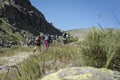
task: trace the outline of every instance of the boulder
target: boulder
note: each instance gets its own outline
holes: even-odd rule
[[[102,68],[98,69],[100,68],[86,67],[72,67],[70,68],[60,69],[60,70],[54,73],[48,75],[41,79],[39,80],[120,80],[120,72],[114,71],[108,69]]]

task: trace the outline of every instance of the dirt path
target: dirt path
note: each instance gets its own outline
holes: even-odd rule
[[[0,71],[5,71],[9,69],[10,67],[14,66],[18,63],[21,62],[30,57],[30,55],[34,54],[31,52],[21,52],[23,53],[19,53],[16,55],[8,57],[0,57],[0,62],[1,60],[0,64],[1,62]]]

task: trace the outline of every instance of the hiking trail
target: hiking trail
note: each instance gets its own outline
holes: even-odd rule
[[[12,66],[16,66],[17,64],[17,63],[21,62],[30,57],[30,55],[33,55],[33,52],[21,52],[17,54],[9,57],[0,57],[1,64],[0,67],[0,71],[5,71],[12,67]]]

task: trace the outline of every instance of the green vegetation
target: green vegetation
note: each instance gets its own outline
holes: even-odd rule
[[[56,71],[61,68],[63,68],[67,65],[69,65],[69,63],[72,63],[72,65],[78,56],[76,52],[77,51],[79,47],[78,46],[74,46],[74,49],[73,46],[64,46],[64,47],[60,45],[56,44],[53,45],[57,45],[55,46],[51,45],[51,46],[48,51],[44,51],[44,53],[40,53],[40,52],[35,53],[35,55],[31,55],[31,57],[23,62],[18,64],[18,69],[14,68],[16,69],[11,69],[8,74],[7,72],[5,75],[0,74],[0,78],[2,79],[11,80],[35,80],[44,76],[46,72],[47,73],[48,73]],[[8,76],[5,76],[6,75]]]
[[[42,52],[37,52],[33,55],[31,55],[29,59],[25,60],[25,61],[18,64],[16,68],[15,66],[13,70],[12,68],[8,73],[2,74],[4,73],[0,73],[0,79],[3,80],[35,80],[39,78],[41,78],[46,74],[50,74],[48,73],[54,72],[60,69],[61,68],[72,66],[80,67],[89,66],[100,68],[104,67],[109,69],[114,70],[120,71],[120,50],[119,52],[120,44],[120,30],[113,30],[105,29],[103,30],[95,28],[92,28],[88,33],[83,41],[80,42],[80,44],[73,45],[69,44],[71,45],[62,46],[59,42],[55,42],[51,44],[50,48],[46,51]],[[12,49],[12,51],[19,49],[19,51],[26,51],[24,50],[32,51],[33,49],[33,47],[29,48],[25,48],[27,49],[21,48],[22,49],[16,48],[18,49]],[[6,50],[2,50],[1,52],[7,51],[7,48]],[[74,39],[71,41],[77,41],[76,39],[74,40]],[[17,52],[13,52],[11,53],[15,53]]]
[[[71,37],[69,38],[68,39],[68,43],[75,42],[79,41],[78,40],[77,36],[76,38]]]
[[[10,48],[0,48],[0,57],[4,57],[16,55],[19,53],[26,52],[30,52],[34,49],[31,47],[29,48],[25,46],[21,47],[22,46],[13,46]],[[32,48],[32,49],[31,50],[31,48]]]
[[[13,33],[13,30],[11,29],[11,25],[9,24],[4,20],[0,18],[0,38],[4,40],[4,43],[7,43],[9,41],[13,41],[14,43],[18,43],[20,40],[25,41],[23,37],[17,32]]]
[[[85,63],[87,66],[100,67],[100,68],[102,67],[109,68],[113,70],[120,70],[119,66],[120,58],[120,54],[119,50],[120,46],[120,30],[113,30],[105,29],[103,30],[95,28],[92,28],[89,32],[85,39],[81,42],[80,49],[80,53],[82,53],[84,58]]]

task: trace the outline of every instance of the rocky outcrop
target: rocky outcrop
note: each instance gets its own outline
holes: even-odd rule
[[[6,33],[8,33],[12,34],[17,33],[19,34],[23,37],[24,34],[20,34],[23,31],[25,31],[25,33],[32,34],[33,36],[35,35],[39,35],[40,32],[47,33],[54,35],[58,35],[61,34],[60,30],[56,28],[51,24],[53,23],[49,23],[45,18],[44,15],[33,6],[31,4],[29,0],[0,0],[0,30],[1,34],[0,32],[0,37],[2,40],[0,40],[1,41],[3,41],[4,36],[3,38],[2,35],[9,35]]]
[[[42,79],[40,80],[120,80],[120,73],[118,72],[113,71],[103,68],[99,69],[91,67],[75,67],[71,68],[68,68],[62,69],[55,73],[48,75]]]
[[[40,32],[55,34],[60,34],[60,31],[53,26],[52,23],[48,23],[45,18],[43,14],[40,12],[34,7],[33,7],[29,1],[30,0],[1,0],[0,3],[0,17],[7,21],[7,22],[13,26],[18,28],[21,29],[22,29],[33,32],[33,31]]]

